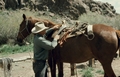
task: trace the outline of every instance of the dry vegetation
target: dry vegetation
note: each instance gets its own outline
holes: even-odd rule
[[[43,15],[42,16],[38,10],[38,12],[28,11],[24,11],[20,10],[14,11],[10,10],[8,11],[0,11],[0,30],[1,28],[0,33],[0,44],[5,43],[7,43],[5,42],[9,39],[16,39],[17,34],[19,26],[20,22],[21,24],[22,19],[22,15],[23,13],[27,15],[27,16],[38,17],[46,19],[48,19],[57,23],[61,23],[62,20],[65,19],[70,27],[72,25],[75,23],[73,21],[75,20],[70,20],[69,18],[65,18],[60,16],[56,14],[57,15],[52,16],[48,15],[51,13],[44,11],[45,14]],[[120,16],[118,16],[111,18],[106,16],[98,15],[100,14],[91,13],[87,13],[89,14],[84,14],[79,17],[79,20],[76,20],[82,22],[82,23],[87,22],[91,24],[99,24],[97,23],[106,24],[112,26],[115,28],[118,28],[119,30],[120,26],[119,28],[120,21],[119,23],[120,19]]]

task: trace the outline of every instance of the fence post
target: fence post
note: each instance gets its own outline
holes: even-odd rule
[[[0,67],[3,68],[4,72],[4,77],[11,77],[11,71],[13,59],[7,58],[4,58],[0,59]]]

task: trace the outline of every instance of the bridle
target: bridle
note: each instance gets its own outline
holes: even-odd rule
[[[24,38],[26,37],[21,33],[25,30],[27,30],[27,33],[30,34],[30,31],[28,29],[29,20],[26,20],[26,24],[24,28],[19,32],[22,36]]]

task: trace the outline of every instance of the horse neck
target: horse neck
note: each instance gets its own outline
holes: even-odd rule
[[[40,22],[40,20],[36,19],[35,19],[31,20],[31,22],[29,23],[29,27],[28,27],[31,33],[32,28],[35,27],[35,23],[38,22]]]
[[[34,24],[30,24],[28,28],[29,28],[30,32],[31,35],[31,31],[32,29],[35,25]]]

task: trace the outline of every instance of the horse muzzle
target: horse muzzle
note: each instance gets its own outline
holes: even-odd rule
[[[18,44],[20,46],[24,45],[23,40],[18,38],[17,37],[16,44]]]

